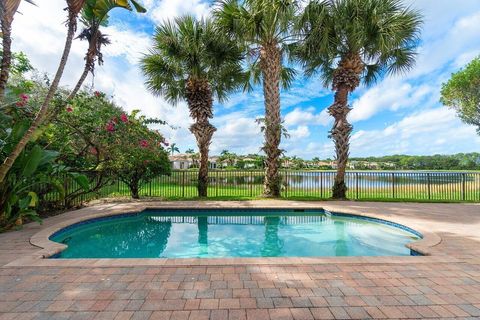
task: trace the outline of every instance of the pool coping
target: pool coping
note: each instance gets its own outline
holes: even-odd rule
[[[371,218],[383,220],[407,227],[422,234],[423,238],[405,245],[410,249],[422,254],[424,256],[388,256],[324,257],[302,257],[240,258],[112,258],[90,259],[47,259],[51,256],[57,254],[67,247],[65,245],[52,241],[48,238],[55,233],[73,224],[79,223],[92,219],[113,216],[126,213],[139,213],[145,210],[189,209],[184,204],[140,203],[130,203],[125,206],[114,207],[105,212],[91,213],[65,220],[42,229],[30,238],[30,243],[41,249],[36,252],[22,257],[9,263],[3,267],[25,266],[78,267],[110,267],[115,266],[119,267],[138,266],[198,266],[231,265],[262,265],[273,264],[286,265],[309,264],[353,264],[368,263],[377,264],[408,263],[414,261],[418,263],[452,262],[458,259],[445,255],[439,254],[432,249],[443,240],[435,233],[416,227],[409,226],[402,221],[398,221],[393,217],[387,217],[373,213],[353,212],[346,208],[340,213],[366,218]],[[229,204],[208,202],[203,205],[198,206],[194,209],[246,209],[246,207],[233,203]],[[249,206],[250,209],[269,209],[290,208],[284,204],[266,205],[257,202],[254,206]],[[330,210],[327,206],[310,204],[302,206],[294,206],[293,209],[313,209],[338,212],[337,209]]]

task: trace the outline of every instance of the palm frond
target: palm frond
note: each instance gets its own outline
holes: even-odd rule
[[[214,95],[221,101],[225,100],[229,92],[237,89],[245,80],[246,76],[242,69],[241,62],[243,58],[243,53],[237,43],[221,32],[209,19],[199,20],[189,15],[185,15],[172,20],[166,21],[155,29],[153,49],[143,57],[141,63],[143,72],[146,78],[146,85],[151,92],[164,97],[172,103],[177,103],[186,97],[185,84],[188,79],[197,79],[208,82]]]
[[[339,61],[351,55],[359,56],[363,63],[364,69],[360,76],[366,85],[371,84],[385,74],[406,72],[414,65],[417,47],[419,43],[420,33],[422,22],[422,15],[417,11],[407,6],[400,0],[355,0],[329,1],[313,0],[306,8],[300,19],[297,27],[305,36],[304,40],[296,50],[295,55],[302,61],[307,75],[320,74],[326,84],[331,84],[332,72],[336,68]]]

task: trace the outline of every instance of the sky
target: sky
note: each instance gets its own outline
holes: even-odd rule
[[[376,156],[396,154],[427,155],[466,152],[480,152],[480,138],[473,127],[464,124],[457,118],[455,111],[441,105],[439,99],[441,86],[448,78],[480,53],[480,0],[405,0],[405,3],[421,11],[424,16],[421,41],[415,67],[405,75],[385,78],[368,87],[360,87],[350,97],[351,111],[349,118],[354,128],[351,139],[351,156]],[[103,29],[113,43],[103,49],[105,64],[96,68],[94,80],[90,75],[86,82],[86,87],[105,92],[128,111],[139,109],[144,115],[165,120],[171,125],[158,128],[170,142],[177,144],[182,152],[189,148],[197,150],[195,140],[188,128],[192,122],[185,101],[173,106],[160,97],[152,96],[144,86],[144,78],[139,67],[139,59],[149,50],[155,26],[166,20],[187,13],[200,17],[209,16],[212,2],[201,0],[144,0],[140,1],[148,10],[146,14],[133,13],[120,9],[112,11],[109,25]],[[297,156],[307,159],[318,158],[334,158],[333,144],[327,136],[333,121],[326,111],[333,99],[332,91],[323,87],[319,78],[305,78],[300,74],[290,89],[281,91],[281,113],[291,138],[282,140],[281,146],[287,156]],[[13,51],[24,51],[38,71],[53,75],[58,65],[66,34],[65,0],[36,0],[37,7],[23,1],[13,23]],[[255,119],[263,116],[264,108],[261,86],[249,93],[237,92],[231,94],[228,101],[222,104],[214,103],[214,117],[211,122],[217,127],[210,149],[212,154],[218,154],[225,149],[238,154],[259,153],[264,139]],[[82,73],[87,44],[75,39],[61,84],[72,88]]]

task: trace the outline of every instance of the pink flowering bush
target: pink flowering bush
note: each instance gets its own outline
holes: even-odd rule
[[[75,113],[63,112],[46,135],[53,138],[47,143],[65,151],[63,159],[67,166],[84,170],[93,170],[106,177],[113,175],[118,177],[130,187],[132,197],[137,198],[142,185],[159,175],[170,173],[170,165],[167,153],[164,148],[164,138],[160,132],[147,128],[148,121],[136,111],[129,114],[106,99],[98,99],[98,94],[90,95],[82,92],[72,102]]]

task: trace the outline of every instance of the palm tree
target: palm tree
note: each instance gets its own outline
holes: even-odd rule
[[[33,121],[28,129],[13,149],[13,151],[8,155],[0,166],[0,183],[2,183],[15,161],[28,143],[32,138],[37,130],[43,123],[46,118],[51,99],[52,99],[57,89],[65,67],[67,62],[77,25],[77,17],[81,10],[86,0],[66,0],[67,4],[68,17],[67,24],[68,30],[63,52],[55,75],[46,96]]]
[[[197,156],[195,152],[192,148],[190,148],[185,151],[186,154],[190,155],[190,158],[192,162],[192,167],[194,167],[196,163],[196,156]]]
[[[13,22],[14,16],[22,0],[2,0],[0,3],[0,18],[2,38],[2,56],[0,76],[0,101],[2,101],[5,93],[6,86],[8,81],[12,57],[11,48],[12,39],[11,38],[11,27]],[[30,4],[34,4],[34,2],[30,0],[24,0]]]
[[[100,27],[108,25],[109,12],[116,8],[122,8],[131,11],[135,10],[140,13],[145,13],[146,9],[142,7],[139,3],[133,0],[126,1],[98,0],[89,0],[83,8],[80,20],[84,27],[83,29],[77,38],[88,41],[89,45],[85,57],[85,65],[84,70],[74,89],[70,94],[67,100],[72,99],[80,89],[89,72],[93,75],[96,61],[99,65],[103,65],[103,55],[101,51],[103,46],[110,44],[110,41],[106,35],[101,32]]]
[[[221,155],[219,159],[221,161],[226,161],[228,166],[232,167],[234,166],[237,159],[237,154],[230,152],[227,150],[222,150]]]
[[[301,21],[301,32],[305,34],[305,38],[297,53],[303,61],[307,75],[320,74],[326,85],[331,86],[335,92],[334,103],[327,109],[334,118],[334,124],[330,134],[335,144],[337,168],[333,190],[333,198],[340,199],[346,198],[345,172],[349,154],[349,139],[353,128],[346,118],[351,109],[348,104],[348,95],[356,89],[362,82],[366,85],[372,84],[381,76],[405,72],[414,65],[422,20],[420,13],[405,6],[401,0],[331,0],[327,1],[313,0],[306,8]]]
[[[202,197],[207,196],[208,178],[208,154],[212,136],[216,129],[208,120],[213,117],[213,102],[214,96],[220,101],[225,101],[228,93],[236,89],[246,80],[241,66],[242,54],[236,43],[217,30],[210,20],[197,20],[190,16],[183,16],[171,22],[166,22],[157,28],[154,39],[155,43],[153,49],[142,59],[142,69],[147,79],[146,85],[154,94],[163,96],[169,101],[176,104],[181,100],[186,100],[190,111],[190,115],[195,121],[190,128],[196,139],[200,154],[200,163],[198,177],[198,194]]]
[[[264,131],[265,139],[263,149],[266,154],[266,162],[264,185],[264,195],[268,197],[278,197],[280,193],[280,180],[279,171],[281,151],[279,147],[281,140],[280,89],[281,82],[286,89],[290,85],[295,73],[293,69],[283,67],[283,61],[288,57],[289,47],[297,38],[293,31],[293,26],[299,8],[296,0],[223,0],[213,12],[219,25],[227,34],[246,47],[250,59],[250,74],[254,83],[258,83],[261,79],[263,83],[263,87],[265,111],[265,127]]]
[[[175,152],[180,153],[180,151],[176,144],[177,143],[172,143],[167,149],[168,152],[173,156]]]

